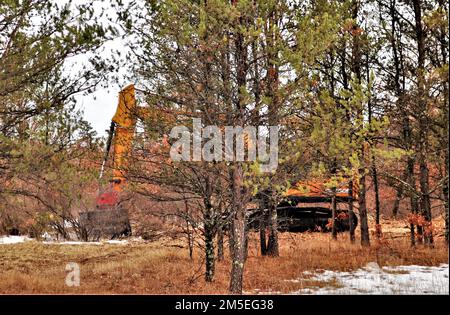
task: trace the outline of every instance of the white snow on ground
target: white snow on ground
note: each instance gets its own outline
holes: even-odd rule
[[[21,243],[25,241],[31,240],[31,239],[25,236],[0,236],[0,244],[12,244]]]
[[[449,264],[443,264],[434,267],[413,265],[405,266],[386,267],[380,268],[376,263],[372,262],[365,267],[354,271],[347,272],[333,271],[326,270],[322,273],[303,273],[306,275],[313,274],[313,278],[306,278],[291,280],[289,281],[299,282],[307,279],[324,282],[321,286],[302,289],[290,294],[338,294],[342,295],[347,294],[386,294],[390,295],[397,294],[449,294]]]
[[[41,243],[49,245],[100,245],[103,243],[99,242],[91,242],[73,241],[60,241],[62,242],[56,241],[44,241]]]
[[[126,244],[129,242],[126,240],[109,240],[107,241],[106,242],[106,243],[111,244]]]
[[[96,242],[69,241],[60,241],[62,242],[50,240],[49,238],[43,238],[49,240],[41,242],[44,244],[59,245],[96,245],[109,244],[124,245],[128,244],[129,240],[125,239],[121,240],[108,240]],[[32,241],[36,239],[25,236],[0,236],[0,245],[5,244],[14,244],[21,243],[27,241]],[[140,238],[134,238],[130,240],[130,241],[137,242],[143,240]]]
[[[105,241],[90,242],[76,241],[63,241],[59,242],[55,241],[46,241],[42,242],[43,244],[58,245],[93,245],[112,244],[123,245],[128,244],[128,240],[107,240]]]
[[[278,291],[263,291],[259,289],[255,289],[252,291],[243,291],[243,294],[254,295],[278,295],[283,294],[282,292]]]

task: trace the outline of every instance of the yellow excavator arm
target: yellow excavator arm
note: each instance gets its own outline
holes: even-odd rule
[[[137,118],[136,113],[137,106],[136,105],[135,88],[133,84],[130,84],[119,92],[119,103],[115,114],[112,119],[103,162],[100,174],[100,178],[103,176],[104,166],[108,158],[111,145],[113,146],[113,174],[111,182],[113,190],[120,192],[126,183],[126,172],[128,165],[128,157],[131,151],[133,143]]]
[[[176,115],[185,115],[186,111],[179,110],[165,111],[147,107],[141,107],[137,106],[136,98],[135,94],[136,90],[134,84],[130,84],[119,92],[119,102],[115,113],[112,119],[104,157],[101,168],[100,175],[101,179],[104,172],[104,168],[109,156],[110,149],[112,148],[113,163],[112,164],[113,174],[111,182],[113,191],[121,192],[126,184],[126,172],[129,165],[129,157],[133,144],[137,120],[138,118],[143,119],[151,119],[168,124],[174,124]]]

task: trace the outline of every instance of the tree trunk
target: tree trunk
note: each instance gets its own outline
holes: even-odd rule
[[[420,158],[420,187],[422,196],[421,203],[422,212],[425,218],[426,222],[426,226],[423,227],[424,240],[427,245],[431,245],[433,242],[433,236],[431,223],[432,223],[431,207],[430,200],[428,179],[429,181],[429,174],[428,169],[425,158]]]
[[[274,257],[279,256],[278,233],[277,210],[276,205],[277,207],[276,201],[275,203],[272,197],[269,202],[268,223],[269,229],[269,233],[267,249],[267,255],[270,256]]]
[[[444,233],[445,237],[445,241],[448,246],[449,242],[449,177],[448,179],[449,173],[449,138],[448,140],[449,134],[448,125],[446,124],[445,130],[446,138],[444,152],[444,177],[448,178],[444,182],[442,189],[444,202],[444,208],[445,228]],[[449,121],[449,113],[447,101],[445,101],[444,105],[445,115],[445,119],[447,123]],[[445,84],[444,91],[445,99],[448,100],[448,80]]]
[[[361,144],[360,153],[360,166],[358,171],[360,178],[358,200],[360,217],[361,225],[360,223],[361,235],[361,245],[369,247],[370,243],[366,203],[366,186],[365,182],[366,176],[365,168],[366,170],[365,161],[365,140],[363,140]],[[353,36],[352,55],[352,64],[351,62],[352,71],[358,80],[359,85],[361,82],[361,41],[359,32],[355,32]],[[360,4],[358,0],[352,0],[352,18],[354,21],[353,27],[355,30],[359,27],[356,23],[359,13],[359,8]],[[363,103],[358,111],[358,116],[363,118],[364,112]]]
[[[261,220],[260,223],[259,229],[260,237],[260,245],[261,255],[263,256],[267,255],[267,252],[266,227],[265,221]]]
[[[445,126],[444,129],[444,155],[444,175],[447,179],[444,183],[442,188],[444,203],[445,231],[444,229],[445,241],[448,247],[449,241],[449,221],[449,178],[448,180],[449,172],[448,168],[449,166],[449,131],[448,127],[449,117],[449,110],[448,106],[449,94],[449,80],[447,76],[443,83],[443,93],[444,99],[443,106]],[[448,63],[448,43],[446,39],[446,33],[448,29],[448,26],[442,25],[440,29],[440,44],[442,59],[444,63]],[[445,12],[445,0],[439,0],[439,6],[444,9],[444,11],[448,17],[448,12]]]
[[[185,216],[186,228],[186,232],[187,240],[188,244],[189,256],[192,261],[193,258],[193,248],[194,244],[191,227],[190,228],[190,223],[188,218],[190,217],[190,211],[189,206],[187,198],[184,202],[185,208],[185,212],[186,218]]]
[[[449,162],[448,157],[448,153],[447,152],[445,163],[445,175],[447,178],[443,186],[444,208],[445,228],[444,233],[445,237],[445,241],[448,246],[449,242],[449,196],[448,169],[448,164]]]
[[[353,219],[355,215],[354,210],[354,201],[353,197],[354,191],[354,187],[353,189],[354,184],[353,179],[349,181],[349,192],[350,198],[348,203],[349,211],[349,231],[350,241],[351,243],[355,243],[355,230],[354,221]]]
[[[336,188],[333,188],[333,195],[331,200],[332,214],[332,238],[333,240],[337,240],[337,236],[336,219],[337,206],[336,199]]]
[[[206,269],[205,276],[205,282],[211,282],[214,280],[215,266],[215,256],[214,243],[215,231],[216,223],[214,217],[214,209],[211,202],[212,190],[212,186],[209,178],[206,178],[205,185],[205,192],[204,203],[205,209],[203,215],[204,231],[205,253],[205,265]]]
[[[425,81],[425,33],[422,24],[422,15],[421,0],[413,0],[413,5],[415,21],[415,32],[417,43],[418,63],[417,72],[418,96],[419,128],[418,151],[418,160],[420,172],[419,175],[419,179],[421,195],[421,213],[427,222],[424,232],[425,241],[428,245],[433,243],[433,238],[431,226],[431,209],[429,189],[429,176],[427,156],[428,144],[428,117],[426,100]]]
[[[231,258],[233,254],[234,242],[233,236],[231,232],[231,223],[228,229],[228,248]]]
[[[415,191],[416,183],[415,185],[414,166],[414,159],[413,157],[409,157],[407,163],[407,173],[408,183],[414,191],[410,191],[410,195],[411,213],[414,215],[418,213],[418,205],[417,198],[415,195]],[[411,221],[410,226],[410,236],[411,246],[415,246],[416,242],[415,235],[415,227],[413,223]],[[419,231],[419,226],[418,229]]]
[[[359,191],[358,198],[359,212],[360,216],[361,244],[363,246],[370,246],[370,239],[369,234],[368,221],[366,203],[366,185],[365,183],[366,177],[364,168],[360,168],[359,172],[360,174]],[[363,160],[364,154],[363,148],[361,155]]]
[[[376,158],[374,154],[373,149],[371,155],[371,170],[372,180],[374,185],[375,201],[375,214],[376,232],[376,236],[378,239],[381,238],[380,211],[380,207],[379,190],[377,170],[376,163]],[[370,130],[372,127],[372,103],[369,98],[368,107],[368,120]],[[368,83],[370,78],[369,67],[369,61],[367,61],[367,81]],[[373,148],[374,145],[371,139],[370,144],[372,149]]]
[[[396,197],[396,198],[394,202],[394,205],[392,209],[392,216],[395,218],[397,218],[399,210],[400,202],[402,198],[403,194],[403,187],[401,186],[396,189],[397,192]]]
[[[223,261],[224,257],[224,233],[223,228],[224,227],[220,226],[217,233],[217,260],[219,261]]]
[[[232,263],[229,290],[231,294],[242,294],[243,284],[243,279],[246,251],[246,225],[244,195],[243,168],[240,162],[235,161],[231,171],[232,193],[232,209],[233,218],[231,224],[231,229],[230,233],[233,240],[231,258]],[[236,75],[237,91],[238,98],[235,102],[235,115],[234,124],[243,126],[245,122],[245,94],[244,90],[247,82],[246,77],[248,69],[247,56],[247,49],[244,43],[243,33],[237,29],[235,36],[234,44],[235,48]],[[242,17],[238,17],[238,24],[243,25],[245,21]],[[237,0],[233,0],[233,4],[236,5]]]
[[[205,281],[207,282],[211,282],[214,280],[215,268],[215,262],[214,239],[214,232],[212,231],[213,227],[206,223],[205,228],[205,256],[206,256],[205,260],[206,266]]]
[[[375,163],[375,158],[373,155],[372,166],[372,177],[374,185],[375,198],[375,202],[376,222],[376,236],[378,239],[381,238],[381,234],[380,215],[380,208],[379,189],[378,180],[377,169]]]
[[[186,224],[188,225],[187,229],[187,237],[189,253],[189,256],[192,261],[193,258],[193,242],[194,244],[193,240],[192,233],[189,227],[189,222]]]
[[[233,217],[230,234],[231,234],[233,239],[232,258],[232,264],[229,289],[231,294],[242,294],[245,257],[245,209],[242,203],[242,192],[241,190],[243,185],[242,180],[242,167],[240,164],[236,163],[232,171],[233,193],[233,202],[232,206],[233,212]]]
[[[244,252],[244,262],[246,262],[248,257],[249,243],[249,232],[247,223],[245,226],[245,240],[244,247],[245,245]]]
[[[267,54],[267,63],[268,67],[267,72],[267,96],[270,100],[268,108],[268,122],[270,126],[274,126],[278,124],[278,114],[280,103],[278,94],[279,80],[279,71],[277,63],[279,58],[277,44],[277,32],[275,28],[277,24],[277,11],[276,4],[274,4],[268,18],[268,25],[269,29],[266,32],[268,53]],[[276,205],[273,189],[269,189],[268,225],[269,232],[267,250],[267,255],[274,257],[279,256],[278,233],[277,203]]]
[[[266,216],[266,212],[267,204],[266,199],[263,195],[261,198],[260,207],[261,212],[260,213],[259,224],[260,244],[261,255],[264,256],[267,254],[267,249],[266,228],[266,221],[267,223],[268,219]]]

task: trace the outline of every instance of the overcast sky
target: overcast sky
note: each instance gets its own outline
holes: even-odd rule
[[[76,95],[77,104],[77,108],[84,109],[84,117],[92,126],[99,136],[103,136],[106,134],[105,130],[109,128],[112,116],[114,115],[117,106],[118,100],[118,93],[120,89],[116,89],[116,91],[109,91],[101,87],[99,90],[89,95]]]
[[[109,129],[111,119],[114,114],[118,104],[118,94],[121,89],[127,85],[135,82],[129,82],[125,79],[125,75],[129,70],[125,68],[121,68],[119,72],[119,83],[112,83],[106,88],[99,85],[95,92],[87,95],[79,94],[75,95],[76,103],[77,108],[84,110],[84,117],[92,126],[99,136],[106,136],[106,129]],[[106,58],[110,56],[113,50],[119,50],[125,53],[126,48],[125,41],[118,37],[117,39],[107,42],[97,54]],[[74,73],[83,67],[83,65],[88,64],[88,59],[91,54],[86,54],[73,57],[66,64],[66,71]],[[110,1],[104,1],[98,0],[94,2],[94,8],[96,12],[100,13],[102,9],[106,9],[106,15],[114,18],[116,16]],[[89,2],[86,0],[73,0],[74,5]],[[106,25],[110,23],[106,17],[100,20]],[[67,0],[63,0],[61,4],[67,2]],[[124,5],[130,1],[123,1]]]

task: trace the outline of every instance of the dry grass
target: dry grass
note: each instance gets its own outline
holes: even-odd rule
[[[212,294],[227,293],[230,263],[227,259],[216,264],[216,280],[212,283],[205,283],[202,276],[203,269],[199,250],[192,261],[188,258],[188,249],[171,246],[167,242],[91,245],[50,245],[34,242],[0,246],[0,293],[29,293],[33,294],[60,293],[105,294],[112,293],[133,294]],[[250,293],[265,292],[284,293],[322,284],[311,280],[285,281],[298,278],[304,271],[325,269],[347,271],[357,269],[375,260],[380,265],[435,265],[448,262],[448,248],[444,245],[441,237],[437,237],[435,248],[428,248],[421,246],[410,248],[407,235],[398,235],[378,245],[373,240],[373,245],[369,248],[348,244],[348,235],[340,235],[338,241],[332,241],[329,234],[317,233],[280,233],[280,258],[261,257],[258,252],[258,240],[255,234],[251,235],[248,260],[246,264],[244,290]],[[66,272],[65,267],[68,262],[78,262],[81,270],[81,287],[69,287],[65,285]],[[403,222],[388,225],[397,230]],[[390,235],[387,227],[384,235]],[[171,243],[180,245],[181,241]]]

